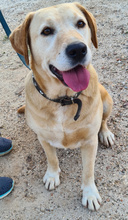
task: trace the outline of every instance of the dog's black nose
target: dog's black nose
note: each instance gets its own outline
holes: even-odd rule
[[[87,52],[87,46],[83,43],[75,43],[68,45],[66,49],[66,55],[71,59],[73,60],[71,61],[78,62],[82,61],[85,56]]]

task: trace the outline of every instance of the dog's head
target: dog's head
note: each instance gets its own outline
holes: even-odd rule
[[[92,42],[96,48],[98,47],[97,42],[97,38],[96,33],[97,29],[95,19],[91,13],[78,3],[70,3],[66,4],[63,4],[43,9],[33,12],[28,15],[23,23],[17,28],[13,32],[10,36],[10,39],[13,47],[16,51],[24,56],[27,64],[29,64],[28,51],[28,45],[29,45],[32,57],[32,64],[42,67],[42,72],[46,72],[50,77],[54,77],[60,80],[64,85],[69,86],[72,90],[76,91],[80,91],[85,89],[88,85],[90,76],[86,68],[91,61],[91,52],[90,47]]]

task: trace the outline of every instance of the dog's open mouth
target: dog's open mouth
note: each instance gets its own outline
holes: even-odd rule
[[[90,74],[88,70],[84,67],[80,65],[79,65],[74,68],[67,71],[60,71],[55,67],[52,65],[49,66],[49,67],[52,73],[65,85],[71,88],[73,91],[78,92],[84,90],[88,87],[90,76]]]

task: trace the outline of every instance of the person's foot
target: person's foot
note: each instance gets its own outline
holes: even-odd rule
[[[0,199],[2,199],[8,195],[12,190],[14,186],[14,182],[11,178],[7,177],[0,177]]]
[[[2,156],[8,153],[12,150],[13,144],[12,146],[12,141],[8,139],[1,137],[0,138],[0,156]]]

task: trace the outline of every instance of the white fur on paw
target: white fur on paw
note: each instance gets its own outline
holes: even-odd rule
[[[106,131],[102,130],[100,131],[99,134],[99,138],[101,143],[107,146],[112,146],[114,143],[115,138],[114,140],[114,134],[108,129],[109,130],[104,130]]]
[[[51,171],[47,170],[44,176],[43,181],[45,185],[45,188],[49,190],[53,190],[54,188],[60,184],[59,174],[60,170],[60,169],[56,172],[49,172]]]
[[[101,205],[102,200],[96,187],[95,184],[92,184],[88,186],[82,186],[83,191],[83,195],[82,202],[83,206],[85,206],[90,210],[95,211],[93,210],[98,210],[100,207],[100,203]]]

